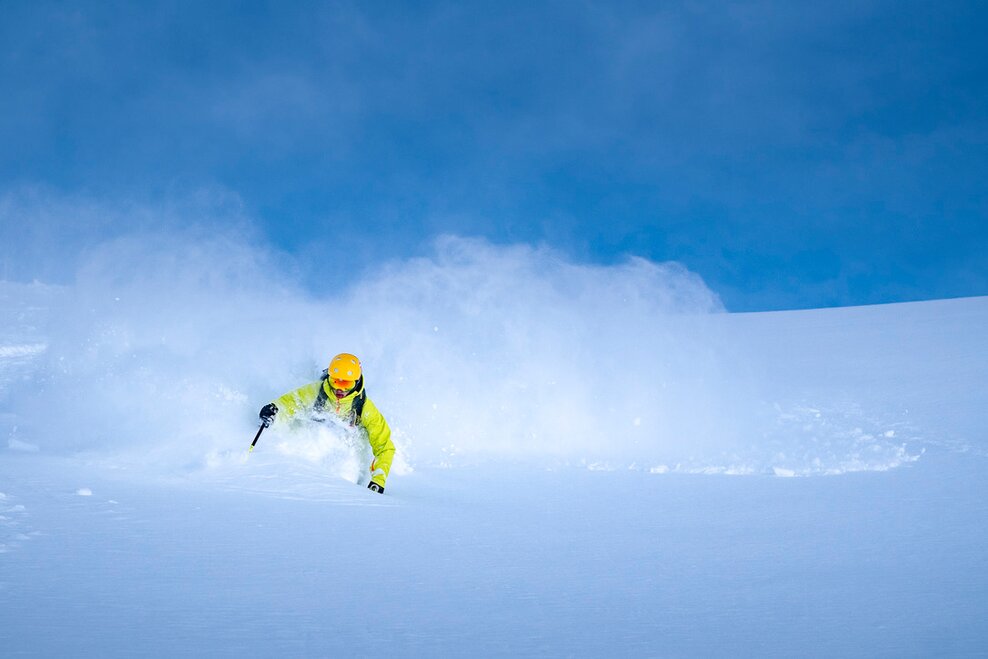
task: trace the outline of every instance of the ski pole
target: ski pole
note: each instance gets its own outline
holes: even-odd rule
[[[266,427],[264,423],[262,422],[249,448],[248,452],[248,456],[253,450],[261,434]]]

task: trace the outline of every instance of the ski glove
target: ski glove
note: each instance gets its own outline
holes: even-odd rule
[[[259,413],[259,417],[265,428],[269,427],[273,422],[278,410],[277,406],[273,403],[270,403],[261,408]]]
[[[375,482],[370,482],[367,488],[375,492],[382,493],[382,495],[384,491],[384,487]]]

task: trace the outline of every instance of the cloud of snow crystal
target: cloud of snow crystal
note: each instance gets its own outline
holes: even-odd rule
[[[336,263],[328,266],[326,290],[315,295],[294,284],[282,258],[227,233],[172,231],[114,239],[88,251],[62,302],[52,308],[41,372],[31,386],[9,394],[20,423],[19,436],[44,451],[97,451],[194,470],[243,454],[255,433],[258,408],[282,393],[316,378],[336,352],[350,351],[362,357],[368,392],[391,423],[400,453],[398,468],[463,464],[490,459],[527,461],[546,466],[580,465],[595,469],[634,468],[659,472],[680,470],[737,473],[781,469],[782,475],[892,466],[910,458],[893,447],[861,460],[833,445],[858,447],[869,429],[833,428],[819,452],[802,442],[797,460],[775,460],[790,434],[784,424],[795,412],[768,408],[747,357],[733,342],[719,301],[698,276],[679,265],[632,258],[615,265],[581,265],[550,249],[449,236],[436,239],[431,255],[383,264],[344,281]],[[287,455],[352,480],[359,478],[363,456],[330,429],[275,427],[266,432],[253,456]]]

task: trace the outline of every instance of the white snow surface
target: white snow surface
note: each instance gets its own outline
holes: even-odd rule
[[[582,266],[543,249],[498,246],[452,237],[439,240],[431,257],[392,263],[321,299],[302,292],[254,251],[234,241],[119,241],[96,251],[70,287],[0,282],[0,502],[0,656],[868,656],[968,656],[988,654],[988,438],[984,429],[988,376],[988,297],[867,307],[750,314],[727,314],[701,279],[677,265],[635,260],[612,266]],[[367,450],[326,425],[277,423],[246,458],[261,405],[318,375],[332,355],[343,350],[362,356],[369,394],[391,423],[399,453],[384,496],[364,489]]]

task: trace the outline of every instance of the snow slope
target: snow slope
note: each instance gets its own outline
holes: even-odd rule
[[[2,656],[533,656],[968,656],[988,653],[987,439],[983,424],[988,376],[988,298],[798,312],[728,315],[696,277],[673,266],[636,262],[605,268],[578,266],[541,251],[450,241],[430,259],[395,264],[331,299],[312,299],[266,274],[217,257],[209,277],[181,262],[168,270],[157,252],[135,256],[149,267],[122,275],[106,265],[123,262],[119,246],[98,257],[71,288],[0,283],[0,607]],[[259,405],[318,372],[323,355],[345,348],[364,355],[370,393],[394,426],[402,457],[383,497],[354,485],[361,457],[328,428],[272,428],[245,461]],[[365,318],[358,331],[318,318]]]

